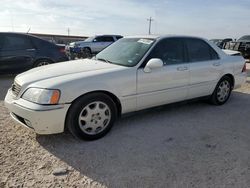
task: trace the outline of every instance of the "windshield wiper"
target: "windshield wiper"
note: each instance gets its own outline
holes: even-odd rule
[[[107,63],[113,64],[114,63],[108,60],[103,58],[98,58],[95,60],[98,60],[103,61]]]

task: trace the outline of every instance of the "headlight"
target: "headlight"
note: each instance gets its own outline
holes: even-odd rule
[[[45,104],[43,105],[52,104],[58,104],[60,97],[60,90],[48,89],[34,88],[30,88],[26,90],[22,96],[22,98],[28,101],[40,104]]]

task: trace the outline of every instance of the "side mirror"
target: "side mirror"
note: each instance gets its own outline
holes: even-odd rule
[[[163,67],[163,61],[161,59],[155,58],[153,58],[149,60],[146,65],[144,69],[144,72],[149,73],[153,70],[152,69],[160,68]]]

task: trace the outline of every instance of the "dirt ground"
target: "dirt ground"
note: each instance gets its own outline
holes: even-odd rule
[[[228,188],[233,187],[249,187],[250,183],[250,86],[250,72],[248,80],[243,87],[233,92],[229,102],[222,106],[213,106],[201,101],[166,106],[147,111],[140,112],[121,119],[107,136],[99,140],[90,142],[76,140],[68,133],[46,136],[39,136],[18,124],[11,119],[3,102],[4,97],[13,80],[12,76],[0,78],[0,187],[132,187],[212,187]]]

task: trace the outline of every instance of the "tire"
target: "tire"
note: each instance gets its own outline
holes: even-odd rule
[[[210,102],[215,105],[221,105],[225,104],[228,100],[231,94],[231,93],[233,86],[231,78],[227,76],[224,76],[218,83],[213,93],[210,97]]]
[[[66,121],[66,128],[76,137],[85,140],[95,140],[100,138],[104,136],[109,132],[113,125],[117,117],[117,110],[116,106],[114,102],[108,95],[100,93],[91,93],[93,94],[88,94],[80,98],[73,103],[70,108],[67,114]]]
[[[70,59],[70,60],[74,60],[76,56],[76,55],[72,53],[69,55]]]
[[[83,53],[81,53],[83,58],[91,58],[92,57],[92,53],[90,48],[83,48],[81,52]]]
[[[48,65],[52,63],[50,60],[46,59],[41,59],[43,60],[39,60],[35,62],[33,67],[38,67]]]

